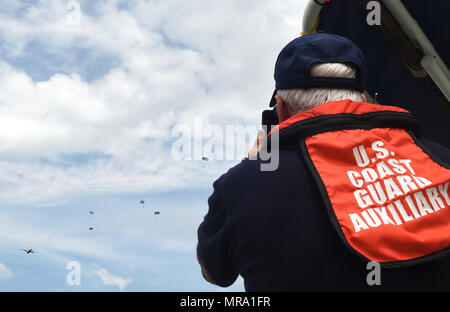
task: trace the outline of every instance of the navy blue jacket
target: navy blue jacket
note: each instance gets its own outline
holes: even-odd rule
[[[399,269],[381,269],[381,286],[369,286],[366,281],[367,274],[371,271],[366,268],[366,263],[352,254],[340,239],[329,219],[321,196],[311,173],[299,149],[280,149],[280,160],[278,170],[265,172],[260,171],[260,160],[250,160],[246,159],[223,175],[214,184],[214,191],[209,200],[209,210],[198,230],[198,251],[199,259],[209,276],[219,286],[226,287],[234,283],[239,274],[243,277],[246,291],[416,291],[429,290],[433,283],[450,277],[450,260],[446,258],[430,263]],[[438,157],[450,164],[450,149],[423,139],[422,143]]]

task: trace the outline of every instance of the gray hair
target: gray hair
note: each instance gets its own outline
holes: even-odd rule
[[[308,89],[277,90],[277,94],[282,98],[288,109],[290,114],[294,115],[312,108],[326,102],[336,101],[348,99],[357,102],[364,100],[362,93],[356,90],[344,89],[316,88],[312,88]],[[311,68],[311,76],[320,77],[356,78],[356,70],[351,65],[342,63],[321,63],[319,64],[314,64]]]

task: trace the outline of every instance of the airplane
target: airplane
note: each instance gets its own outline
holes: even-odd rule
[[[27,254],[36,253],[38,253],[31,248],[30,249],[20,249],[22,250]]]

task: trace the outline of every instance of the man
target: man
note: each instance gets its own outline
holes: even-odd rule
[[[450,262],[447,256],[450,245],[450,200],[448,190],[450,153],[448,149],[430,141],[417,139],[417,124],[409,113],[399,108],[366,103],[363,93],[366,74],[363,54],[351,41],[337,35],[317,33],[295,39],[282,50],[275,65],[276,95],[272,104],[277,103],[280,124],[270,133],[279,133],[279,167],[273,171],[260,171],[261,159],[251,160],[259,150],[265,135],[260,131],[256,146],[249,151],[249,157],[220,177],[214,184],[214,192],[209,199],[209,210],[198,230],[197,255],[204,277],[210,282],[223,287],[231,285],[240,274],[244,278],[246,291],[394,291],[449,290]],[[381,271],[372,272],[378,264],[382,264]],[[269,149],[272,135],[266,140]]]

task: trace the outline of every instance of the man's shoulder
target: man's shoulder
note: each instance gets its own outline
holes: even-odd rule
[[[450,165],[450,149],[434,141],[424,138],[420,139],[416,139],[416,144],[418,144],[427,154],[431,154],[431,156],[439,158],[437,159],[445,162]]]

